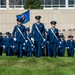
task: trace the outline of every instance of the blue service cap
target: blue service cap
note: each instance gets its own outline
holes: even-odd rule
[[[10,31],[9,34],[10,35],[11,35]]]
[[[5,33],[8,35],[11,33],[7,32]]]
[[[64,35],[61,35],[58,37],[63,38],[64,38]]]
[[[40,20],[41,16],[35,16],[35,19]]]
[[[1,35],[3,33],[1,32],[0,32]]]
[[[54,25],[58,23],[55,21],[52,21],[49,23]]]
[[[21,19],[16,19],[16,21],[21,22]]]
[[[30,31],[30,28],[28,27],[27,26],[26,31]]]
[[[71,35],[69,35],[68,38],[73,38],[73,36]]]

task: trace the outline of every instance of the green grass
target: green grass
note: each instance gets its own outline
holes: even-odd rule
[[[31,57],[27,57],[23,56],[23,58],[19,58],[16,56],[11,56],[9,57],[4,54],[6,53],[3,53],[3,56],[0,56],[0,75],[75,75],[75,57],[71,58],[73,57],[67,57],[67,55],[65,52],[65,57],[56,57],[58,58],[44,57],[39,58]]]

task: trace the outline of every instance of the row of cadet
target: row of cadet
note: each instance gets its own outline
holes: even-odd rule
[[[52,21],[50,22],[51,28],[48,29],[48,31],[46,31],[44,24],[40,22],[41,16],[35,16],[35,21],[37,22],[33,23],[31,32],[30,33],[30,29],[25,27],[26,26],[22,25],[21,20],[23,19],[17,19],[16,22],[17,20],[17,25],[15,25],[13,30],[12,35],[8,32],[6,32],[6,35],[3,39],[2,37],[2,33],[0,33],[0,55],[2,55],[2,47],[4,48],[3,50],[5,51],[7,56],[16,55],[21,58],[22,58],[23,55],[28,56],[33,56],[37,57],[37,58],[42,56],[44,55],[56,58],[57,54],[59,56],[64,56],[65,50],[65,48],[67,48],[68,56],[69,56],[73,57],[74,55],[75,41],[74,43],[73,36],[71,35],[68,36],[69,39],[66,41],[65,42],[64,37],[62,34],[59,38],[59,32],[57,28],[56,27],[57,22],[56,21]]]
[[[61,56],[64,57],[65,51],[67,48],[67,52],[68,56],[74,57],[72,56],[74,56],[75,42],[73,39],[73,36],[71,35],[68,36],[68,40],[66,41],[65,42],[64,35],[60,35],[59,38],[60,38],[56,45],[58,46],[55,52],[53,52],[53,50],[52,50],[51,51],[51,46],[48,40],[48,37],[47,39],[43,39],[42,43],[41,44],[41,55],[39,56],[51,56],[52,57],[54,53],[57,53],[55,55]],[[15,42],[11,36],[11,33],[7,32],[6,31],[6,36],[2,37],[2,33],[0,31],[0,56],[2,56],[2,53],[5,52],[6,54],[6,56],[10,56],[14,55],[14,56],[18,55],[18,57],[20,57],[19,54],[20,55],[18,51],[18,46],[16,40]],[[28,57],[31,56],[36,56],[37,58],[36,48],[37,48],[34,42],[34,39],[31,38],[30,28],[28,28],[30,27],[26,28],[26,32],[29,37],[30,40],[28,41],[29,40],[25,40],[25,42],[24,42],[22,47],[23,47],[21,52],[19,52],[23,54],[20,56],[23,56],[23,55]],[[47,36],[47,32],[46,30],[46,34]],[[54,48],[56,47],[53,47],[52,49]]]

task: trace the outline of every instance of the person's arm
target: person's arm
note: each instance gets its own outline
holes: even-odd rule
[[[47,38],[48,42],[50,39],[50,29],[48,29],[48,33]]]
[[[12,38],[14,38],[15,37],[16,27],[17,26],[15,26],[12,33]]]
[[[33,23],[32,28],[31,34],[32,38],[34,38],[35,28],[34,30],[34,25]]]
[[[46,38],[45,31],[45,27],[43,23],[43,28],[42,35],[45,39]]]
[[[12,35],[12,37],[14,41],[17,41],[16,36],[15,38],[16,27],[15,25]]]
[[[57,35],[58,39],[60,39],[59,36],[59,32],[57,28]]]
[[[26,33],[26,29],[24,25],[24,30],[23,32],[25,39],[27,35]]]

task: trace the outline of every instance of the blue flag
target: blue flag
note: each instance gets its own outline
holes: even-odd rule
[[[19,15],[16,15],[16,18],[21,20],[21,24],[24,24],[30,21],[30,10],[26,11],[26,12]]]

